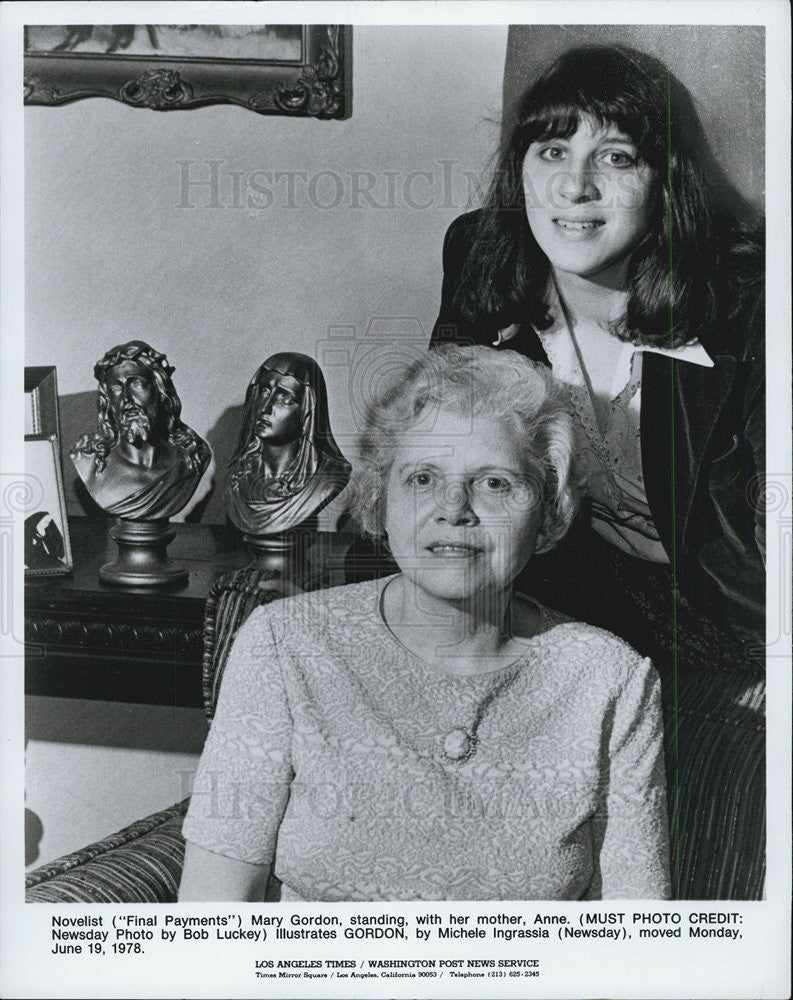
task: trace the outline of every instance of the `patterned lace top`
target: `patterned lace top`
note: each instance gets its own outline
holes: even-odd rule
[[[283,885],[282,899],[337,900],[660,898],[668,897],[668,852],[659,685],[653,666],[615,636],[583,624],[566,622],[541,608],[543,625],[519,659],[483,675],[458,676],[416,658],[397,641],[382,619],[381,596],[386,581],[371,581],[290,598],[256,610],[239,633],[224,676],[217,712],[201,759],[184,831],[185,838],[212,852],[253,863],[272,864]]]

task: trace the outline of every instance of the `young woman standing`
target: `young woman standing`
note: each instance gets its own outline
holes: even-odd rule
[[[445,237],[442,306],[431,340],[504,345],[547,364],[566,388],[576,412],[577,456],[588,499],[579,528],[543,572],[533,560],[531,589],[555,607],[616,632],[654,660],[664,683],[674,891],[682,898],[754,898],[762,894],[764,867],[764,741],[762,715],[765,584],[762,510],[751,502],[764,473],[764,353],[763,258],[761,234],[713,162],[691,96],[660,61],[628,48],[592,46],[569,50],[527,90],[483,210],[458,218]]]

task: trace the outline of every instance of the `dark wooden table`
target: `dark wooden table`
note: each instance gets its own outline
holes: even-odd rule
[[[222,573],[249,565],[251,560],[238,532],[223,525],[173,524],[177,533],[168,550],[169,557],[188,568],[188,583],[177,589],[117,587],[99,582],[99,568],[116,555],[116,546],[106,535],[113,521],[71,517],[69,523],[75,569],[69,576],[31,578],[25,585],[26,690],[27,694],[163,705],[202,707],[201,679],[202,631],[205,600],[212,584]],[[308,557],[330,586],[346,582],[345,560],[355,543],[351,533],[320,533]]]

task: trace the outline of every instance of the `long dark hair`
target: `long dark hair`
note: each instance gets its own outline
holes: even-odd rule
[[[546,301],[550,264],[536,243],[527,222],[522,173],[523,161],[531,142],[571,137],[583,118],[617,126],[634,141],[643,160],[657,173],[659,196],[648,234],[631,256],[626,313],[612,331],[625,340],[673,347],[708,335],[717,321],[730,315],[724,304],[726,291],[734,312],[741,308],[737,287],[758,279],[762,271],[762,239],[756,215],[735,190],[714,161],[690,93],[659,60],[626,46],[590,46],[574,48],[562,55],[530,87],[520,103],[516,123],[501,155],[480,219],[473,246],[465,265],[454,304],[467,321],[475,323],[487,315],[507,325],[523,318],[542,330],[551,324]]]

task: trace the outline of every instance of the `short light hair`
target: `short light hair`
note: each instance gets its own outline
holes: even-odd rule
[[[396,451],[405,435],[432,434],[432,413],[442,410],[487,416],[513,426],[525,446],[526,473],[541,483],[543,516],[538,552],[550,549],[567,533],[577,510],[579,489],[571,470],[573,447],[572,420],[568,398],[547,367],[532,362],[515,351],[478,346],[443,345],[418,357],[395,376],[368,406],[353,476],[352,514],[364,532],[375,538],[384,538],[387,486]]]

